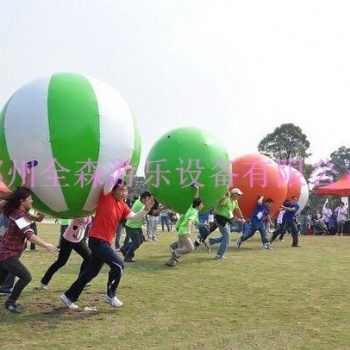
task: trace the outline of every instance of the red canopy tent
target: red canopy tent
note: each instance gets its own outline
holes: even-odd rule
[[[350,196],[350,176],[347,174],[343,174],[340,179],[333,183],[320,187],[318,187],[316,191],[317,195],[329,195],[346,196]]]

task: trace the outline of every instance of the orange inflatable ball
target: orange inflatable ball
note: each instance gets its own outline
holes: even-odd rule
[[[309,191],[307,182],[301,172],[294,168],[289,166],[281,166],[281,171],[286,173],[284,174],[288,180],[287,192],[286,199],[290,199],[294,196],[298,196],[298,203],[300,207],[297,213],[298,215],[302,209],[306,206],[308,199],[309,195]]]
[[[233,187],[239,188],[244,193],[239,200],[239,206],[246,220],[250,218],[257,204],[257,199],[258,195],[264,196],[264,200],[271,198],[275,202],[270,210],[271,215],[277,213],[279,208],[285,200],[287,193],[288,179],[282,176],[278,164],[268,157],[258,153],[255,154],[249,154],[241,156],[233,160],[232,164],[233,182]]]

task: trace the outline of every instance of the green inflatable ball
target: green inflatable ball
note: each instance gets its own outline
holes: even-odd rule
[[[194,185],[199,186],[199,197],[203,200],[204,206],[202,212],[208,211],[216,206],[221,198],[224,196],[230,185],[230,172],[229,155],[219,139],[208,132],[194,127],[184,127],[169,131],[160,138],[152,147],[146,159],[145,170],[146,186],[159,202],[170,207],[177,212],[181,214],[186,212],[191,205],[194,198],[195,190]]]

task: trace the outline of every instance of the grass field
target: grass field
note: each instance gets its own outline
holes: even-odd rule
[[[34,279],[23,292],[18,302],[23,311],[18,315],[11,314],[1,306],[0,311],[0,349],[169,349],[294,349],[350,349],[350,312],[349,297],[350,237],[318,236],[304,236],[300,238],[301,248],[290,248],[290,237],[285,237],[284,242],[274,244],[274,251],[262,251],[259,234],[244,244],[239,252],[234,246],[238,234],[233,234],[233,240],[227,254],[228,260],[214,260],[216,246],[210,255],[202,248],[182,258],[181,264],[173,269],[164,265],[169,256],[169,245],[176,237],[175,233],[159,233],[159,242],[146,242],[140,247],[135,258],[136,262],[128,264],[119,288],[119,298],[125,303],[121,309],[114,309],[103,302],[108,269],[104,268],[90,289],[85,289],[78,302],[79,310],[70,311],[60,302],[59,297],[75,279],[81,262],[80,257],[73,253],[67,265],[54,276],[47,291],[43,292],[36,289],[43,274],[54,259],[52,255],[41,248],[35,252],[25,252],[21,259],[31,272]],[[39,235],[48,241],[57,244],[59,225],[39,224]],[[98,312],[83,311],[85,306],[97,306]],[[0,304],[4,303],[6,297],[0,297]]]

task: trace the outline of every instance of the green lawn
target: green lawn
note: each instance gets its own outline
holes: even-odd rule
[[[176,237],[175,233],[160,233],[158,242],[147,242],[142,245],[135,258],[136,262],[128,264],[119,289],[119,298],[125,303],[121,309],[114,309],[103,302],[108,269],[104,268],[91,288],[85,290],[77,303],[81,309],[70,312],[58,298],[76,278],[81,259],[74,252],[68,264],[53,277],[48,291],[43,292],[36,289],[43,274],[55,257],[42,249],[36,252],[24,252],[22,260],[32,273],[33,279],[22,295],[18,303],[24,311],[18,315],[10,314],[6,309],[0,307],[0,349],[9,349],[107,349],[275,349],[350,349],[350,316],[349,297],[350,237],[304,236],[300,238],[301,248],[290,248],[291,239],[287,235],[284,242],[274,244],[274,251],[262,251],[259,235],[244,243],[240,252],[235,249],[235,241],[238,235],[234,233],[227,260],[214,260],[216,246],[210,255],[203,248],[182,258],[180,266],[170,268],[164,265],[169,256],[169,245]],[[56,244],[58,235],[58,225],[40,224],[39,235],[48,241]],[[97,306],[98,312],[83,311],[85,306]],[[5,297],[0,297],[0,303],[5,302]]]

